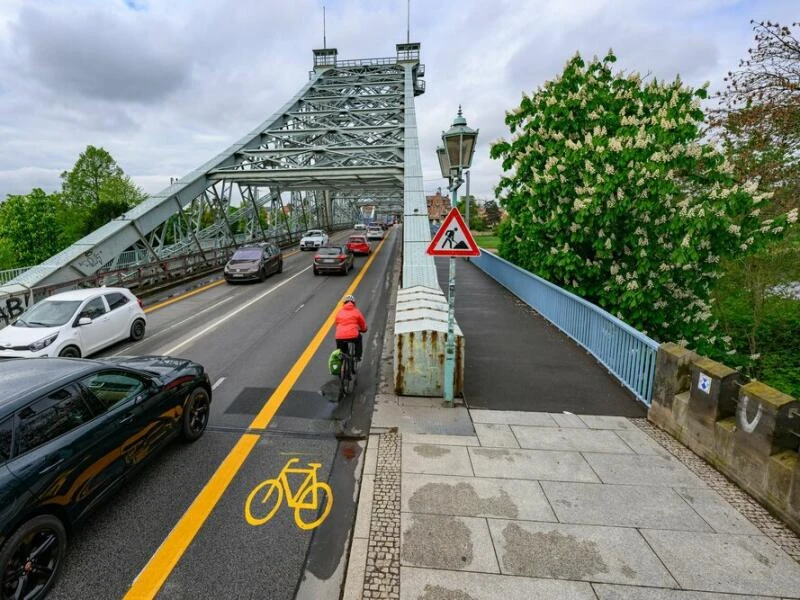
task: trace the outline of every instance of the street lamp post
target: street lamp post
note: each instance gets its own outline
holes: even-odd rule
[[[453,208],[457,207],[457,190],[463,182],[462,171],[470,168],[474,153],[478,130],[474,130],[468,127],[459,105],[458,113],[448,131],[442,133],[443,146],[438,147],[436,151],[440,166],[442,177],[448,179],[451,193]],[[455,278],[456,270],[455,257],[451,256],[449,260],[448,305],[448,327],[445,348],[444,381],[444,400],[448,405],[452,406],[454,402],[454,388],[456,348],[454,326]]]

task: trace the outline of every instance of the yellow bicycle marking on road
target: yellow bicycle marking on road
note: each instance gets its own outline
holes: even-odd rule
[[[285,465],[277,477],[262,481],[249,494],[244,507],[245,518],[250,525],[259,526],[274,518],[285,496],[287,506],[294,509],[294,520],[299,529],[308,530],[316,528],[328,517],[333,505],[333,495],[330,486],[325,482],[317,481],[317,471],[322,465],[318,463],[307,463],[307,468],[291,467],[300,462],[300,458],[292,458]],[[295,493],[292,492],[289,481],[289,474],[306,476]],[[271,501],[275,502],[263,516],[255,516],[253,511],[262,512],[260,505],[265,506]],[[306,521],[303,517],[303,510],[312,511],[312,515],[318,515],[314,520]],[[320,514],[320,495],[324,495],[325,504]],[[259,502],[255,502],[259,497],[263,498]]]
[[[155,597],[206,521],[260,438],[261,434],[247,433],[242,436],[217,470],[133,582],[123,600],[149,600]],[[334,322],[341,302],[337,302],[330,315],[251,424],[249,430],[265,430],[301,374],[321,345]],[[368,259],[342,297],[354,293],[385,242],[385,237]]]

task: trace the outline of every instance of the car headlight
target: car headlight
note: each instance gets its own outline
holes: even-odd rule
[[[41,339],[29,345],[29,351],[37,351],[41,350],[45,348],[54,342],[58,336],[58,332],[57,332],[47,337],[42,339]]]

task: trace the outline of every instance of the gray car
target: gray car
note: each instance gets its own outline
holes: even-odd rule
[[[224,268],[224,279],[230,283],[241,281],[255,280],[262,281],[269,275],[273,273],[281,273],[283,268],[283,258],[280,249],[272,243],[264,243],[237,249]]]

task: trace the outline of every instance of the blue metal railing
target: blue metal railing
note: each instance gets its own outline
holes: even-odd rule
[[[597,306],[505,260],[483,250],[480,257],[471,259],[473,263],[530,306],[590,353],[645,405],[650,406],[651,400],[658,343]]]

